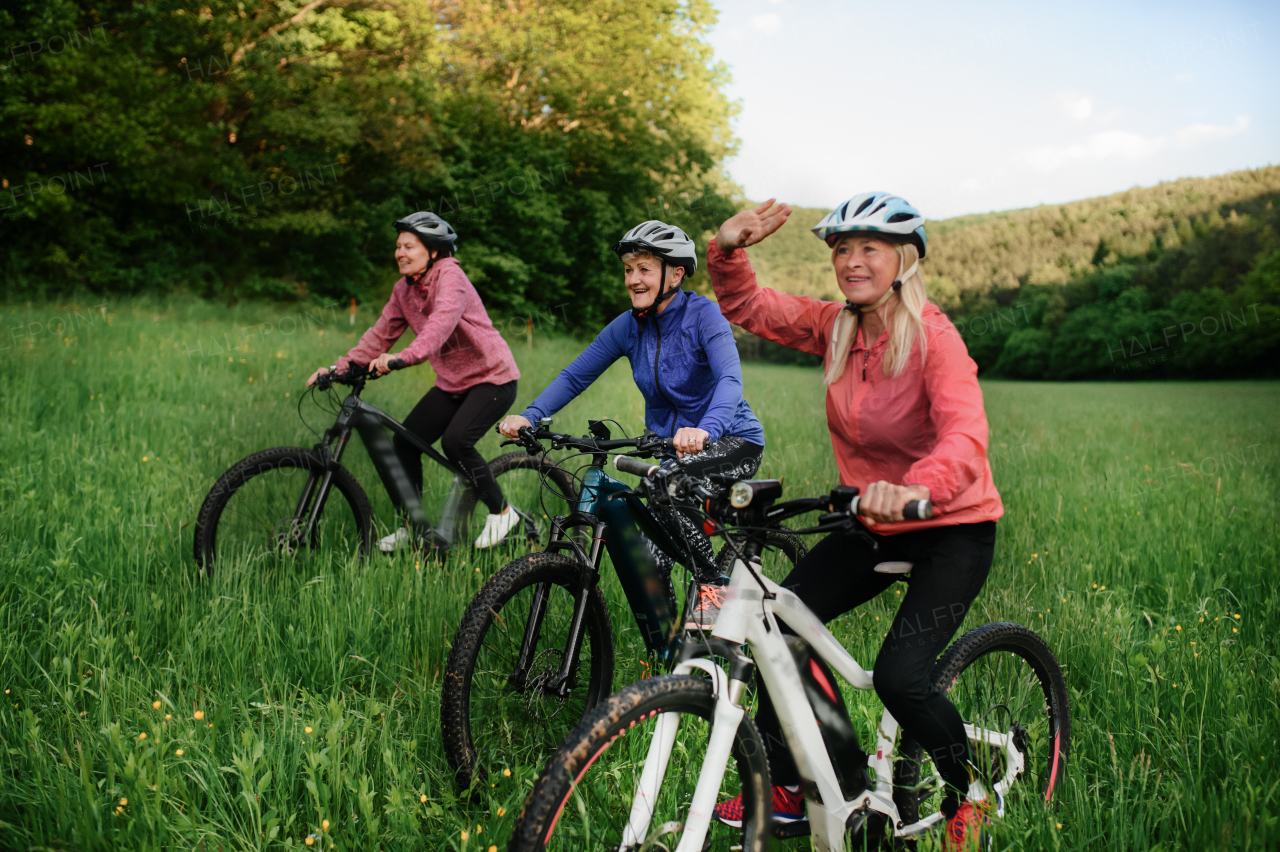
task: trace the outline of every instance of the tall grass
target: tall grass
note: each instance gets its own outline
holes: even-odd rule
[[[295,407],[304,376],[347,349],[362,329],[331,310],[300,320],[297,308],[113,302],[105,306],[4,307],[0,351],[0,757],[0,847],[184,849],[188,848],[485,849],[502,846],[539,765],[518,766],[464,797],[454,789],[440,750],[439,673],[466,602],[510,554],[457,548],[440,561],[405,552],[360,563],[344,552],[282,565],[232,563],[198,580],[191,557],[191,522],[210,484],[235,460],[264,447],[315,443]],[[1067,670],[1075,727],[1071,771],[1058,808],[1019,810],[996,829],[999,848],[1134,849],[1274,848],[1280,841],[1279,707],[1276,474],[1280,384],[1058,384],[985,383],[994,472],[1006,507],[993,571],[967,626],[1001,618],[1028,624],[1049,640]],[[825,491],[836,479],[816,370],[748,364],[746,391],[769,436],[764,475],[785,476],[790,495]],[[559,417],[556,425],[584,432],[586,418],[613,417],[633,430],[642,427],[642,404],[621,363]],[[517,411],[581,348],[579,342],[539,336],[533,349],[512,336],[522,371]],[[835,623],[836,634],[868,665],[899,597],[894,590]],[[401,416],[432,383],[423,367],[372,385],[365,398]],[[642,646],[606,570],[622,661],[616,687],[644,672]],[[395,519],[368,459],[354,446],[346,461],[371,496],[383,527]],[[859,718],[872,717],[871,696],[851,696]],[[444,492],[440,473],[430,470],[431,501]],[[501,452],[495,435],[480,444],[487,458]],[[329,425],[313,408],[308,423]]]

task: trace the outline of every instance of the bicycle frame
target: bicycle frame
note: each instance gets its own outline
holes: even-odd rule
[[[672,559],[681,560],[678,546],[630,487],[603,472],[604,454],[596,457],[584,476],[578,500],[569,516],[555,519],[546,551],[569,550],[576,555],[583,571],[560,671],[546,689],[562,696],[573,690],[589,596],[598,583],[603,552],[607,550],[647,647],[664,664],[671,661],[680,644],[677,640],[678,608],[670,582],[661,575],[640,534],[640,530]],[[535,590],[516,666],[508,681],[518,689],[525,685],[545,613],[549,584],[544,584]],[[591,545],[586,551],[566,533],[577,526],[591,528]]]
[[[759,672],[774,704],[785,737],[804,785],[818,794],[805,796],[814,849],[841,852],[848,824],[857,811],[886,814],[891,833],[905,837],[921,833],[942,820],[938,812],[910,825],[902,824],[893,797],[893,750],[900,726],[886,710],[878,728],[875,752],[867,760],[876,775],[875,788],[845,801],[794,660],[777,622],[783,621],[842,678],[858,689],[873,689],[872,672],[863,669],[795,594],[737,560],[712,637],[723,641],[721,647],[750,646]],[[733,679],[710,657],[698,657],[678,663],[673,673],[687,675],[696,669],[711,675],[716,695],[716,710],[702,767],[677,852],[697,852],[702,849],[738,726],[745,713],[741,700],[747,683]],[[648,802],[657,797],[672,751],[679,717],[664,713],[657,723],[623,838],[623,848],[640,845],[648,835],[651,814]],[[964,725],[968,739],[1005,750],[1007,773],[993,786],[1000,806],[996,814],[1003,817],[1003,797],[1026,764],[1010,733]],[[979,781],[973,781],[968,794],[973,799],[985,798],[987,788]]]
[[[478,501],[470,482],[455,463],[408,431],[399,421],[359,397],[359,388],[354,388],[342,403],[335,425],[325,432],[325,439],[319,448],[324,454],[326,471],[319,484],[319,492],[304,526],[299,530],[300,540],[309,540],[332,486],[332,471],[341,461],[353,431],[358,432],[381,480],[395,508],[404,514],[413,529],[442,548],[450,548],[457,533],[456,525],[464,510],[469,512]],[[420,498],[410,481],[386,430],[404,438],[423,454],[455,475],[442,511],[439,525],[433,527],[423,510]],[[298,505],[298,511],[303,510],[310,498],[315,484],[313,480],[308,482]],[[538,524],[531,515],[513,506],[526,524],[536,531]]]

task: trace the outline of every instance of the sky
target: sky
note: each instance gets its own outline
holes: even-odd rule
[[[883,3],[810,0],[715,0],[720,17],[708,40],[733,77],[726,94],[741,106],[733,125],[741,147],[727,169],[751,199],[774,198],[804,207],[831,207],[861,191],[884,190],[903,196],[931,219],[1069,201],[1190,176],[1204,176],[1280,163],[1280,2],[1146,3]]]

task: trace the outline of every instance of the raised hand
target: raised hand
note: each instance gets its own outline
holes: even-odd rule
[[[776,204],[772,198],[753,208],[739,212],[723,223],[716,237],[716,246],[724,252],[732,251],[737,248],[754,245],[776,231],[786,222],[793,210],[785,204]]]

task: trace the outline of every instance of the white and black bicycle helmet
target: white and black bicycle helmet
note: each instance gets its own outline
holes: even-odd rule
[[[927,241],[924,226],[925,220],[919,211],[902,198],[885,192],[867,192],[847,200],[825,217],[812,229],[813,233],[831,245],[842,235],[855,232],[869,232],[883,235],[897,242],[911,242],[917,246],[921,259],[926,255]]]
[[[639,320],[648,318],[661,305],[678,292],[679,286],[666,290],[667,267],[672,266],[684,267],[686,277],[697,271],[697,259],[695,246],[692,240],[683,230],[656,220],[649,220],[630,229],[614,247],[614,251],[620,258],[630,252],[646,252],[658,257],[663,263],[658,295],[649,307],[632,311],[634,317]]]
[[[633,251],[648,252],[662,259],[667,265],[683,267],[686,271],[686,276],[694,274],[697,269],[697,258],[694,242],[683,230],[656,220],[649,220],[631,228],[613,248],[618,257]]]
[[[397,232],[409,232],[415,234],[428,249],[444,250],[445,255],[452,255],[458,235],[451,225],[435,214],[427,211],[420,211],[398,220],[394,224]]]

